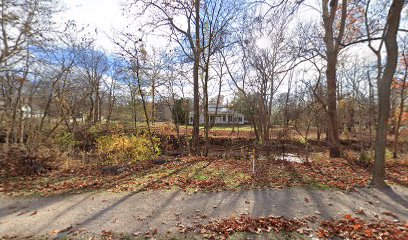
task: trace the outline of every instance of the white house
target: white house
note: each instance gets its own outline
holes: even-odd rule
[[[41,118],[45,115],[44,114],[42,111],[38,111],[32,110],[31,106],[27,104],[25,104],[21,107],[22,115],[23,113],[23,118]]]
[[[216,104],[214,104],[210,103],[208,107],[208,112],[210,124],[215,118],[215,124],[240,124],[240,125],[245,123],[244,115],[226,107],[226,106],[219,105],[217,111],[216,110]],[[200,113],[199,122],[200,124],[204,124],[204,114],[202,110]],[[193,112],[189,112],[189,124],[193,124],[193,118],[194,114]]]

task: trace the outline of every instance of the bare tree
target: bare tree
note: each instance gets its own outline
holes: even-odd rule
[[[328,1],[330,0],[322,0],[322,11],[323,24],[325,32],[324,41],[326,49],[326,59],[327,63],[326,72],[327,88],[328,100],[327,105],[328,127],[328,137],[330,144],[330,157],[340,157],[340,143],[338,127],[337,110],[337,93],[336,89],[337,85],[337,78],[336,67],[338,59],[338,55],[340,50],[340,44],[343,40],[345,29],[347,13],[348,1],[346,0],[342,0],[341,5],[339,5],[339,0]],[[338,14],[338,8],[341,8],[339,25],[336,30],[336,18]]]
[[[227,45],[229,41],[227,38],[230,33],[231,26],[235,20],[239,15],[243,2],[236,0],[220,0],[216,1],[203,1],[203,13],[200,20],[201,34],[201,46],[203,50],[201,68],[204,75],[202,86],[203,86],[203,109],[205,136],[205,146],[204,155],[207,156],[209,148],[209,140],[210,118],[208,113],[209,97],[209,91],[210,71],[214,55]],[[216,106],[218,110],[218,100]]]
[[[51,19],[49,18],[57,9],[52,6],[53,1],[35,0],[2,0],[0,7],[0,24],[1,28],[0,41],[0,47],[1,51],[0,58],[0,73],[1,103],[4,113],[1,117],[5,124],[6,131],[5,146],[5,150],[8,151],[10,143],[22,142],[23,138],[21,128],[21,124],[24,101],[24,88],[29,83],[28,78],[30,73],[34,55],[33,50],[36,46],[41,46],[48,35],[46,34],[52,27]]]
[[[84,80],[88,83],[89,97],[90,109],[89,107],[88,124],[94,124],[101,122],[101,84],[106,76],[110,68],[110,64],[106,54],[98,50],[91,48],[82,49],[79,62],[78,67]]]
[[[200,108],[199,104],[200,99],[199,92],[199,70],[202,51],[200,27],[200,19],[201,5],[200,0],[190,1],[182,0],[170,1],[170,2],[155,0],[134,0],[133,3],[139,11],[137,16],[146,16],[146,11],[151,11],[155,12],[151,16],[151,21],[145,24],[146,27],[151,27],[154,29],[163,26],[167,26],[171,32],[170,36],[172,40],[176,41],[183,50],[188,58],[193,61],[193,93],[194,99],[193,108],[194,112],[193,127],[192,152],[197,155],[198,151],[199,139],[199,116]],[[175,19],[176,15],[182,23],[176,22]],[[188,48],[185,48],[186,44]]]
[[[156,101],[156,97],[155,95],[160,84],[159,81],[160,79],[163,66],[162,60],[162,56],[159,55],[158,49],[153,48],[151,54],[147,54],[147,59],[146,64],[147,66],[143,69],[142,73],[146,75],[146,76],[149,80],[150,89],[151,107],[151,114],[150,118],[152,123],[154,123],[156,119],[155,115],[156,107],[155,108]]]
[[[398,92],[399,90],[399,98],[398,111],[395,129],[395,133],[393,147],[393,158],[397,158],[398,156],[398,150],[400,130],[403,115],[405,106],[405,103],[407,98],[406,94],[408,73],[408,55],[407,57],[408,51],[407,47],[408,41],[408,37],[403,38],[403,46],[401,59],[400,64],[401,68],[401,72],[399,74],[399,78],[396,79],[395,87]]]

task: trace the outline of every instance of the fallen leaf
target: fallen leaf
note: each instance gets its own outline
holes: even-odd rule
[[[365,213],[363,209],[361,207],[359,210],[355,211],[356,214],[365,215]]]
[[[353,218],[350,214],[346,214],[345,216],[344,214],[344,219],[349,220],[353,219]]]
[[[158,229],[156,228],[152,230],[154,231],[151,232],[152,235],[156,235],[158,233]]]
[[[139,231],[137,232],[132,233],[133,236],[138,236],[142,233]]]
[[[52,236],[53,235],[57,235],[60,231],[56,229],[57,230],[52,230],[47,233]]]
[[[326,234],[325,235],[324,229],[323,231],[322,229],[318,231],[317,234],[318,238],[325,238]]]
[[[356,224],[352,227],[356,230],[359,230],[364,226],[360,224]]]
[[[365,236],[370,237],[374,236],[373,235],[373,234],[372,230],[368,229],[366,229],[365,231],[364,229]]]
[[[72,229],[74,227],[71,225],[59,231],[62,232],[66,232]]]
[[[21,212],[18,214],[16,215],[19,216],[20,216],[26,213],[27,213],[27,211],[25,212]]]
[[[382,212],[383,215],[391,216],[391,217],[399,219],[398,218],[398,216],[393,213],[386,211]]]

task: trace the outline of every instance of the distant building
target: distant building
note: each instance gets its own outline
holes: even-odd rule
[[[165,102],[167,101],[159,101],[158,103],[157,101],[155,108],[156,112],[155,113],[155,117],[157,122],[171,122],[173,119],[171,109],[171,107],[172,109],[174,104],[173,101]]]
[[[77,123],[84,123],[85,121],[85,117],[83,113],[79,112],[80,113],[76,113],[74,118],[72,118],[68,121],[71,123],[73,123],[75,121]],[[102,116],[101,119],[102,121]]]
[[[21,106],[20,111],[18,109],[17,111],[19,114],[21,110],[22,117],[23,119],[34,118],[42,118],[44,115],[44,113],[40,111],[36,111],[32,110],[31,106],[27,104],[25,104]],[[5,102],[1,100],[0,101],[0,113],[5,111]]]
[[[31,106],[30,106],[27,104],[26,104],[22,106],[21,109],[23,117],[24,118],[31,118],[32,116],[32,111]]]
[[[244,115],[238,112],[228,108],[227,106],[221,105],[218,106],[218,110],[216,104],[212,103],[210,103],[208,107],[208,112],[210,124],[213,121],[215,121],[215,124],[241,124],[239,125],[245,124],[245,120]],[[200,113],[199,122],[200,124],[204,124],[204,114],[202,110]],[[189,124],[193,124],[193,118],[194,114],[193,112],[189,112]]]
[[[32,110],[31,106],[27,104],[24,104],[21,108],[22,114],[24,119],[25,118],[41,118],[45,115],[44,114],[42,111],[38,111]]]

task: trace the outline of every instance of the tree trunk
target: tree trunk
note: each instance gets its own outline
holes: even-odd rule
[[[208,157],[209,145],[209,133],[210,127],[208,107],[209,105],[208,87],[209,77],[209,69],[210,63],[211,49],[209,46],[211,46],[211,40],[210,38],[208,49],[207,55],[205,58],[205,66],[204,70],[205,72],[203,88],[204,100],[204,109],[205,129],[205,148],[204,155]],[[214,116],[214,120],[211,125],[214,123],[217,117],[217,108]],[[217,101],[216,106],[218,109],[218,103]],[[203,46],[205,45],[203,40]]]
[[[193,110],[194,114],[193,119],[193,125],[192,148],[192,154],[198,154],[199,136],[199,111],[200,113],[199,104],[199,68],[201,48],[200,45],[200,25],[199,27],[200,19],[200,0],[195,0],[195,43],[194,56],[193,79],[194,108]]]
[[[341,6],[338,0],[333,0],[329,2],[328,0],[322,0],[323,18],[323,23],[325,31],[324,41],[326,46],[326,52],[327,64],[326,68],[327,88],[327,121],[328,119],[327,127],[327,131],[330,149],[330,157],[335,158],[340,157],[341,154],[340,149],[339,132],[337,114],[337,78],[336,70],[337,60],[340,49],[340,43],[343,39],[347,14],[347,0],[342,0]],[[337,27],[337,32],[334,28],[337,11],[339,7],[341,7],[341,14],[340,23]],[[337,36],[334,35],[338,32]]]
[[[405,71],[404,78],[403,78],[400,92],[400,96],[399,111],[397,122],[395,131],[395,135],[393,147],[393,158],[397,158],[398,147],[399,133],[400,128],[405,106],[405,92],[406,82],[408,75],[408,64],[407,60],[404,55]]]
[[[108,109],[107,116],[106,120],[108,125],[110,124],[111,120],[111,118],[115,103],[114,83],[112,82],[111,86],[109,90],[109,96]]]
[[[95,110],[94,117],[94,124],[99,123],[100,121],[101,116],[100,113],[100,95],[99,84],[99,80],[96,84],[95,89],[95,101],[94,112]]]
[[[135,129],[135,132],[137,132],[137,111],[136,100],[136,96],[135,96],[136,94],[134,90],[134,88],[133,90],[131,86],[130,93],[131,95],[132,107],[133,121]]]
[[[367,74],[369,86],[369,121],[368,119],[369,129],[370,145],[370,149],[372,148],[373,142],[373,128],[375,120],[375,113],[374,100],[374,93],[373,86],[369,72],[368,70],[367,73]]]
[[[208,103],[209,105],[208,94],[208,72],[205,73],[205,78],[203,86],[204,102],[204,116],[205,140],[205,145],[204,156],[208,156],[209,146],[209,129],[210,127],[209,120]],[[218,116],[214,115],[214,119],[215,118]],[[207,72],[208,68],[206,68],[206,70]]]
[[[385,179],[385,155],[387,131],[387,125],[390,109],[390,102],[391,84],[397,65],[398,55],[397,34],[400,21],[401,13],[404,3],[404,1],[398,0],[393,0],[393,1],[388,14],[387,27],[384,39],[387,54],[386,63],[382,77],[378,84],[378,107],[377,124],[375,146],[375,163],[373,173],[372,185],[376,187],[382,187],[386,186]]]
[[[143,91],[141,85],[140,77],[139,72],[140,67],[138,58],[137,60],[136,58],[136,75],[138,86],[139,93],[141,97],[143,108],[146,120],[148,134],[151,145],[152,150],[155,155],[157,153],[156,150],[150,125],[149,116]]]
[[[338,130],[337,107],[337,94],[336,90],[337,86],[336,73],[337,56],[330,56],[328,53],[327,67],[326,71],[327,81],[328,105],[327,103],[328,110],[327,108],[328,124],[328,138],[330,146],[330,158],[337,158],[341,156],[340,147],[339,134]]]
[[[155,73],[152,79],[152,87],[151,92],[152,90],[151,94],[152,100],[151,117],[151,120],[154,125],[155,121],[155,90],[156,92],[155,86],[156,82],[155,84],[155,76],[156,78]]]

